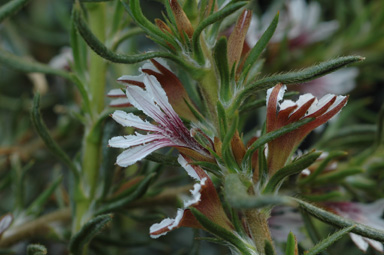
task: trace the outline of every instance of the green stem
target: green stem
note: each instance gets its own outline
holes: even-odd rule
[[[265,245],[266,241],[267,241],[272,244],[273,243],[270,232],[268,224],[268,213],[264,212],[263,210],[257,209],[248,209],[250,210],[245,210],[245,214],[247,221],[251,234],[256,246],[257,250],[261,255],[265,254]]]
[[[89,49],[90,59],[89,65],[90,79],[89,87],[92,98],[92,102],[95,110],[99,113],[104,109],[105,85],[106,64],[104,60],[93,51],[94,50]],[[106,33],[105,28],[106,18],[106,8],[105,3],[98,3],[96,4],[87,4],[89,23],[90,28],[94,33],[94,34],[101,42],[105,42]]]
[[[92,203],[95,199],[97,185],[99,177],[99,169],[101,160],[101,124],[98,120],[99,115],[103,111],[104,106],[106,71],[106,64],[105,60],[96,54],[92,49],[88,49],[89,59],[89,80],[88,87],[90,102],[90,117],[85,127],[85,132],[83,144],[83,151],[81,180],[78,184],[78,188],[75,196],[76,206],[75,216],[73,228],[73,234],[77,233],[81,228],[92,216]],[[95,35],[101,42],[105,41],[106,8],[105,3],[87,3],[86,6],[88,14],[88,20],[89,26]]]

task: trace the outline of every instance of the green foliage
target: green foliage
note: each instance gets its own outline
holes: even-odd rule
[[[285,254],[288,255],[298,255],[298,250],[297,241],[295,235],[291,232],[290,232],[287,239],[286,250]]]
[[[83,226],[78,233],[75,234],[71,239],[69,246],[69,250],[71,254],[75,255],[79,255],[83,254],[84,249],[87,244],[100,232],[101,232],[112,219],[112,214],[106,214],[104,215],[100,215],[92,219]]]
[[[29,246],[28,244],[27,251],[27,255],[46,255],[47,253],[47,249],[43,245],[37,244],[30,244]]]
[[[9,2],[1,6],[0,11],[0,23],[4,21],[7,18],[13,15],[17,12],[25,5],[30,1],[28,0],[12,0],[14,1],[9,1]]]
[[[355,216],[370,202],[379,209],[384,194],[383,127],[384,119],[382,73],[384,4],[379,1],[370,2],[341,0],[332,6],[326,1],[302,1],[302,11],[280,1],[265,2],[200,0],[143,1],[139,0],[97,0],[53,1],[0,0],[0,189],[1,193],[0,254],[17,254],[22,243],[41,242],[59,255],[62,246],[72,254],[184,254],[188,245],[190,254],[218,253],[251,254],[273,255],[282,250],[286,255],[356,253],[356,248],[339,239],[349,233],[384,242],[383,220],[367,212],[363,219]],[[330,120],[333,116],[332,121],[308,135],[298,149],[305,151],[302,156],[292,160],[293,150],[286,154],[287,160],[275,170],[272,165],[280,159],[270,142],[290,139],[291,132]],[[110,139],[121,134],[122,157],[135,155],[144,159],[126,167],[115,164],[119,151],[110,148],[116,140]],[[320,97],[328,93],[346,94],[355,81],[359,84],[350,94],[348,106],[341,105],[339,96],[333,104],[330,96]],[[265,90],[281,83],[287,85],[288,93],[265,97]],[[119,120],[108,105],[107,96],[128,115]],[[30,244],[26,254],[47,254],[47,249],[42,245]],[[175,234],[167,232],[182,227],[196,227],[193,237],[180,229]],[[148,239],[148,227],[152,231],[169,235],[155,240]],[[331,206],[354,205],[353,216],[346,206],[342,214]],[[144,76],[157,79],[161,87],[147,85]],[[286,238],[277,238],[272,228],[286,233]],[[307,235],[313,243],[299,241],[301,235]],[[137,102],[127,100],[140,94],[145,95]],[[217,246],[199,245],[203,241],[214,242]],[[251,12],[253,20],[244,39]],[[108,224],[112,231],[99,235]],[[316,94],[317,100],[299,94]],[[179,167],[183,157],[189,164]],[[343,108],[338,117],[333,109]],[[341,228],[329,236],[329,229]],[[315,3],[319,16],[312,14]],[[150,225],[167,217],[160,225]],[[270,111],[276,103],[276,116]],[[268,102],[268,116],[263,108]],[[281,151],[291,144],[281,144]],[[203,230],[214,236],[205,237]],[[276,117],[275,124],[267,120]],[[132,91],[123,87],[132,85]],[[239,38],[229,37],[240,33]],[[292,228],[288,235],[287,224]]]
[[[321,242],[317,244],[312,248],[308,251],[304,253],[307,255],[313,255],[318,254],[322,251],[326,249],[346,234],[353,230],[353,228],[356,226],[351,226],[343,229],[334,233],[321,241]]]
[[[321,155],[321,152],[311,152],[295,160],[291,163],[283,167],[270,177],[270,179],[266,185],[266,186],[263,191],[263,193],[274,193],[277,189],[278,191],[279,187],[284,179],[289,176],[300,173],[303,170],[308,167],[313,163],[315,162],[317,158]]]
[[[46,126],[43,121],[41,116],[39,106],[40,108],[40,95],[36,92],[34,99],[33,109],[31,113],[31,119],[36,131],[53,154],[66,164],[71,171],[75,178],[79,178],[79,171],[73,162],[69,157],[52,138]]]

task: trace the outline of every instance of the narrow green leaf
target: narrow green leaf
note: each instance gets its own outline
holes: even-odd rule
[[[101,160],[102,158],[100,169],[100,177],[99,177],[103,184],[103,188],[102,197],[105,198],[110,192],[113,185],[113,180],[115,173],[115,169],[114,165],[117,154],[117,150],[111,150],[108,146],[108,140],[116,134],[118,130],[119,126],[113,121],[106,121],[103,132],[102,137],[102,146],[101,144],[102,151],[102,155]]]
[[[219,39],[219,40],[216,44],[215,48],[214,49],[214,56],[216,65],[220,75],[220,99],[224,102],[228,102],[230,98],[231,94],[231,90],[229,84],[229,73],[227,55],[227,38],[223,37]]]
[[[337,199],[342,199],[344,195],[342,192],[336,191],[332,191],[327,193],[318,195],[303,195],[303,199],[304,198],[309,201],[314,202],[319,202],[334,201]]]
[[[263,99],[252,100],[252,101],[248,103],[241,106],[240,110],[241,112],[254,111],[254,110],[264,106],[266,105],[266,99],[263,98]]]
[[[146,192],[148,188],[151,181],[156,174],[157,173],[152,173],[148,175],[140,182],[140,183],[134,191],[127,196],[119,200],[104,204],[100,208],[96,213],[97,214],[102,214],[107,212],[111,212],[115,210],[117,210],[125,206],[136,199],[144,195]]]
[[[233,154],[232,149],[231,142],[238,127],[239,117],[238,115],[235,115],[231,122],[232,124],[226,133],[223,140],[222,147],[222,153],[223,159],[226,164],[229,171],[232,172],[236,171],[236,172],[240,171],[239,167],[237,163]]]
[[[311,152],[307,154],[294,161],[290,164],[285,166],[279,170],[271,177],[263,191],[263,193],[272,193],[276,191],[279,187],[283,180],[287,177],[291,175],[299,173],[303,170],[311,165],[322,153],[323,152]]]
[[[327,74],[335,71],[350,64],[364,60],[365,58],[358,56],[348,56],[344,57],[341,57],[320,63],[320,64],[303,69],[299,71],[284,73],[271,76],[261,79],[250,85],[246,88],[244,93],[253,93],[256,91],[267,89],[277,84],[278,83],[282,83],[287,85],[291,84],[295,84],[307,82],[314,79],[318,78]]]
[[[315,171],[305,178],[301,179],[299,182],[300,185],[304,185],[312,182],[323,172],[330,162],[336,158],[344,156],[348,155],[346,154],[348,153],[341,151],[333,151],[335,152],[330,152],[329,154],[321,163],[317,168]]]
[[[73,162],[68,156],[59,146],[53,139],[50,135],[49,132],[42,119],[39,108],[40,102],[40,95],[36,92],[34,99],[33,107],[31,113],[31,118],[33,125],[35,129],[42,139],[51,152],[67,165],[77,180],[79,176],[79,172],[77,168],[74,164]]]
[[[204,57],[201,49],[200,42],[200,36],[203,30],[210,25],[218,21],[223,19],[233,13],[237,10],[249,3],[244,1],[240,1],[235,3],[231,4],[228,5],[219,11],[214,13],[199,23],[199,24],[195,30],[192,39],[192,46],[197,59],[198,63],[203,64],[204,64]]]
[[[35,72],[54,75],[60,76],[73,82],[79,90],[80,93],[84,101],[85,107],[89,109],[89,100],[88,95],[84,87],[83,83],[79,80],[77,76],[71,73],[57,69],[51,68],[50,66],[33,61],[22,57],[16,56],[10,53],[0,49],[0,63],[4,64],[4,65],[24,72],[31,73]],[[86,112],[90,112],[88,109]]]
[[[177,160],[177,157],[168,155],[166,155],[158,153],[151,153],[150,155],[146,156],[146,158],[144,159],[159,163],[163,165],[176,166],[180,166],[180,165]]]
[[[285,134],[297,129],[298,128],[308,123],[314,119],[307,118],[285,126],[279,129],[265,134],[258,138],[253,144],[249,146],[245,155],[242,163],[243,169],[247,171],[248,168],[250,168],[250,162],[252,154],[259,148],[263,145]]]
[[[170,53],[164,52],[151,52],[133,55],[126,55],[120,54],[113,52],[104,45],[91,31],[82,17],[80,10],[76,9],[75,8],[73,17],[77,28],[79,32],[90,48],[96,53],[103,58],[115,63],[120,63],[131,64],[154,58],[159,57],[170,59],[174,61],[184,67],[188,65],[182,61],[175,55]],[[190,69],[189,65],[187,68]]]
[[[196,165],[197,165],[201,167],[205,170],[214,174],[217,176],[221,176],[222,175],[222,171],[220,167],[216,164],[218,163],[214,163],[202,161],[196,161],[189,164]]]
[[[230,205],[234,208],[244,209],[259,208],[282,204],[289,204],[290,202],[286,197],[280,196],[270,195],[254,196],[248,195],[247,188],[239,178],[238,174],[230,174],[225,177],[224,186],[224,193],[227,200]]]
[[[222,147],[222,151],[230,150],[230,148],[231,142],[234,135],[237,130],[238,127],[239,117],[238,115],[235,115],[231,122],[230,128],[227,131],[224,137]]]
[[[25,72],[29,73],[30,72],[35,72],[48,74],[57,75],[67,79],[70,79],[70,75],[68,72],[57,69],[55,69],[47,65],[39,63],[35,61],[25,58],[17,56],[14,55],[8,52],[1,49],[0,50],[0,62],[5,65],[11,68],[12,68]]]
[[[347,227],[336,232],[324,239],[319,243],[315,245],[315,246],[305,253],[307,255],[314,255],[318,254],[324,250],[325,250],[334,243],[346,234],[348,233],[356,227],[353,225],[348,227]]]
[[[27,246],[27,255],[45,255],[47,254],[47,250],[45,246],[38,244],[31,244]]]
[[[320,77],[337,70],[347,65],[364,60],[364,58],[359,56],[346,56],[323,62],[317,65],[306,68],[299,71],[290,72],[281,74],[278,74],[263,78],[249,85],[242,90],[237,97],[233,107],[237,109],[240,104],[244,101],[246,97],[259,91],[267,89],[279,83],[283,83],[287,85],[292,84],[297,84],[307,82]]]
[[[74,235],[70,241],[69,248],[70,253],[73,255],[82,255],[84,247],[100,232],[102,231],[102,230],[106,225],[108,223],[112,220],[112,214],[106,214],[104,215],[100,215],[92,219],[83,226],[79,232]]]
[[[0,11],[0,23],[8,17],[12,16],[13,15],[19,11],[22,7],[30,1],[31,0],[11,0],[1,6]]]
[[[288,236],[286,246],[286,250],[285,254],[288,255],[298,255],[298,250],[297,241],[295,236],[291,231]]]
[[[169,42],[173,47],[177,48],[178,46],[174,39],[170,36],[164,33],[155,25],[146,18],[142,12],[140,5],[140,1],[138,0],[130,0],[128,4],[125,1],[121,0],[122,3],[124,7],[135,21],[142,29],[146,31],[148,35],[165,46]]]
[[[356,226],[350,231],[359,235],[379,241],[384,243],[384,231],[367,226],[339,216],[330,212],[324,210],[311,204],[297,198],[292,198],[291,197],[292,201],[296,201],[303,210],[320,220],[329,224],[335,226],[342,228],[348,228],[346,227]]]
[[[260,38],[250,52],[244,64],[243,68],[244,70],[246,69],[250,70],[251,66],[256,63],[256,61],[259,57],[262,52],[266,47],[268,43],[272,37],[276,29],[278,22],[279,17],[279,13],[277,13],[271,23],[267,29]]]
[[[44,208],[42,208],[47,201],[50,197],[55,191],[57,187],[58,187],[62,180],[62,176],[61,176],[58,178],[46,189],[34,200],[26,210],[26,214],[29,215],[38,215],[41,211]]]
[[[339,183],[344,179],[349,176],[359,174],[364,172],[364,169],[357,167],[351,167],[353,168],[344,169],[330,172],[322,175],[317,178],[313,183],[317,184],[332,183]]]
[[[192,25],[197,18],[198,16],[198,10],[199,10],[198,6],[197,1],[193,0],[186,0],[183,6],[183,9],[186,14],[188,18],[191,21]],[[201,6],[203,6],[202,4]],[[202,7],[201,9],[203,9]]]
[[[221,140],[223,140],[227,132],[228,126],[228,124],[226,112],[224,107],[220,101],[218,101],[217,104],[217,112],[219,121],[220,135]]]
[[[249,246],[248,248],[243,241],[238,236],[226,229],[221,226],[220,226],[213,222],[209,219],[203,214],[195,208],[191,207],[190,209],[192,213],[202,226],[208,231],[226,241],[231,244],[235,247],[244,255],[250,255],[255,253],[251,250]]]
[[[111,47],[111,50],[114,51],[126,40],[136,35],[142,34],[145,32],[139,27],[134,27],[132,28],[131,28],[120,36],[116,41],[114,41]]]
[[[318,243],[321,239],[319,232],[319,230],[314,224],[311,216],[307,213],[304,210],[300,209],[300,213],[303,220],[304,225],[309,237],[311,240],[313,244],[314,244]],[[329,255],[324,253],[323,255]]]

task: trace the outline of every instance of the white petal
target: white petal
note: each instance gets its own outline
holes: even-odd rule
[[[129,101],[133,106],[140,110],[144,112],[145,114],[164,126],[166,126],[167,122],[167,117],[166,115],[155,102],[153,97],[150,96],[146,91],[141,88],[137,86],[128,86],[126,90],[126,94]]]
[[[339,27],[339,23],[336,21],[330,21],[326,22],[322,22],[316,26],[316,29],[309,30],[312,32],[308,34],[308,43],[312,43],[321,41],[326,39],[336,32]]]
[[[13,216],[10,214],[5,214],[7,215],[3,216],[0,222],[0,236],[2,235],[4,231],[5,231],[9,228],[13,221]]]
[[[341,69],[334,72],[323,77],[322,77],[324,81],[323,90],[329,93],[341,95],[349,92],[354,89],[356,85],[356,81],[355,80],[359,73],[357,68],[344,68],[346,69]]]
[[[382,253],[384,251],[383,246],[384,245],[380,242],[372,239],[367,238],[363,238],[369,243],[369,245],[372,247],[376,250]]]
[[[156,140],[163,139],[164,137],[163,135],[157,134],[148,134],[144,135],[142,134],[136,133],[136,135],[119,136],[111,138],[108,143],[109,146],[115,148],[121,148],[125,149],[130,147],[148,143],[152,142]]]
[[[315,98],[312,94],[308,93],[307,94],[301,95],[300,96],[298,100],[297,99],[296,104],[298,105],[298,109],[299,108],[306,103],[314,98]]]
[[[109,91],[107,95],[109,97],[126,97],[125,93],[120,89],[113,89]]]
[[[144,83],[149,94],[165,113],[173,118],[175,118],[175,121],[178,121],[179,118],[177,114],[172,107],[168,101],[168,98],[164,90],[161,86],[157,79],[154,76],[150,75],[146,75],[144,78]]]
[[[172,219],[168,218],[164,219],[159,223],[154,224],[150,227],[150,237],[155,239],[159,237],[167,234],[168,232],[169,231],[177,227],[180,223],[181,219],[182,219],[184,214],[184,210],[182,209],[178,209],[175,219]],[[166,228],[169,230],[165,232],[157,235],[151,234],[152,233],[153,233],[165,228]]]
[[[112,114],[112,118],[117,122],[123,126],[128,127],[134,127],[141,130],[154,131],[159,131],[158,127],[148,122],[143,120],[139,117],[131,113],[127,113],[123,111],[119,110],[117,110]]]
[[[283,97],[287,88],[286,85],[283,85],[280,89],[277,96],[277,103],[279,106],[279,102],[283,99]],[[268,103],[272,92],[274,88],[273,86],[272,88],[268,89],[267,92],[266,100],[266,104],[268,107]]]
[[[114,107],[125,106],[129,104],[129,103],[128,99],[126,97],[124,98],[119,98],[111,100],[112,101],[108,104],[112,107]]]
[[[179,164],[187,171],[188,175],[192,177],[192,178],[196,180],[200,180],[200,178],[196,172],[190,164],[186,161],[182,155],[179,155],[178,160]]]
[[[160,72],[156,67],[151,61],[146,61],[148,62],[145,62],[143,66],[140,69],[140,70],[142,73],[142,69],[148,69],[158,72]],[[165,59],[156,58],[155,60],[160,64],[166,68],[166,69],[171,70],[168,65],[164,60]]]
[[[142,83],[143,82],[144,74],[141,74],[137,76],[125,75],[124,75],[118,78],[117,80],[120,84],[127,85],[127,82],[123,82],[126,80],[138,82]]]
[[[302,24],[306,29],[307,31],[311,31],[316,30],[316,26],[318,23],[320,19],[321,9],[320,4],[317,2],[311,2],[310,4],[309,2],[306,12],[306,20]]]
[[[370,204],[361,204],[359,207],[361,208],[362,214],[367,215],[369,215],[369,218],[379,218],[383,223],[384,221],[381,217],[384,211],[384,199],[380,199]]]
[[[362,236],[352,233],[349,233],[350,236],[352,240],[359,249],[365,252],[366,252],[368,248],[368,244],[364,239]]]
[[[280,107],[279,111],[283,110],[296,105],[296,103],[291,100],[284,100],[280,105]]]
[[[195,184],[194,185],[194,189],[190,191],[192,195],[192,198],[188,198],[190,199],[184,201],[184,208],[186,208],[199,202],[200,202],[201,197],[201,193],[200,193],[202,186],[201,184],[197,183]]]
[[[154,151],[161,148],[169,146],[175,146],[175,144],[169,140],[164,139],[158,141],[147,144],[141,145],[134,147],[128,149],[122,152],[117,158],[116,164],[120,165],[118,166],[126,167],[133,164],[142,159]]]
[[[311,171],[307,168],[303,170],[302,169],[301,174],[305,176],[309,176],[311,173]]]
[[[340,96],[337,96],[335,101],[327,111],[328,112],[330,111],[339,105],[346,97],[347,96],[338,95]]]
[[[309,115],[319,110],[320,109],[330,101],[334,96],[335,95],[329,94],[328,94],[324,96],[317,102],[315,101],[308,110],[307,115]]]

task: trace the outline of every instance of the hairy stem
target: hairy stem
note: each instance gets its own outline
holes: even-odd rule
[[[272,244],[272,240],[268,224],[268,213],[261,211],[263,210],[255,209],[245,210],[245,214],[250,231],[255,244],[258,251],[261,255],[265,254],[265,249],[264,249],[266,241],[267,241]]]

